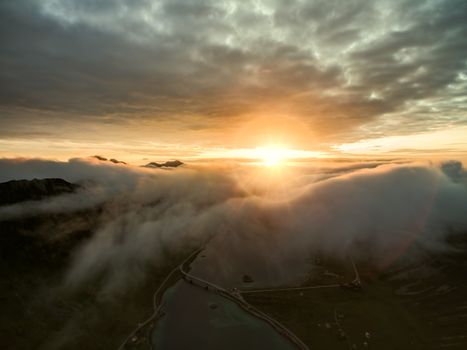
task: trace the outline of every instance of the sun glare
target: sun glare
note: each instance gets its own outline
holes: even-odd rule
[[[284,165],[289,162],[301,159],[322,158],[328,155],[326,153],[319,151],[304,150],[290,149],[285,146],[277,144],[271,144],[255,148],[223,149],[221,148],[210,151],[203,152],[203,158],[209,158],[246,160],[250,160],[260,165],[270,167],[276,167]]]
[[[263,165],[270,167],[277,166],[281,165],[287,158],[287,149],[281,147],[275,146],[268,146],[266,147],[261,147],[255,149],[256,158],[261,161]]]

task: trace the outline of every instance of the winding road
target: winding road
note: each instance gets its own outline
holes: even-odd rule
[[[305,350],[309,350],[308,346],[301,341],[298,337],[278,321],[257,309],[242,298],[240,291],[234,289],[230,292],[222,287],[205,280],[199,277],[193,275],[186,271],[184,262],[180,266],[180,271],[183,275],[185,280],[188,282],[198,286],[207,290],[215,292],[224,297],[234,302],[247,312],[256,317],[268,323],[279,333],[290,340],[295,345],[300,349]]]
[[[166,284],[175,273],[179,272],[182,265],[188,262],[202,250],[197,250],[191,254],[179,265],[174,268],[166,277],[156,290],[153,295],[153,314],[147,319],[143,322],[139,324],[137,328],[126,338],[119,347],[118,350],[124,350],[126,345],[130,342],[138,341],[138,335],[144,327],[157,318],[158,314],[162,311],[162,303],[158,303],[162,298],[163,293],[165,289]]]
[[[172,270],[166,277],[155,292],[153,296],[153,305],[154,311],[152,315],[138,326],[123,342],[118,349],[123,350],[128,343],[138,341],[139,335],[143,328],[152,321],[157,319],[158,314],[162,311],[162,303],[160,302],[167,283],[176,272],[180,273],[186,282],[195,285],[208,291],[214,292],[234,302],[247,312],[271,325],[276,331],[285,337],[301,350],[309,350],[308,346],[301,341],[298,337],[278,321],[254,307],[243,299],[242,294],[289,291],[302,291],[314,289],[343,287],[343,284],[333,284],[313,286],[301,287],[277,288],[263,289],[239,290],[235,288],[230,291],[220,286],[189,273],[188,270],[192,260],[204,249],[199,249],[190,254],[183,262]],[[355,287],[361,287],[361,282],[359,273],[353,259],[350,257],[351,262],[355,275],[354,279],[348,285]]]

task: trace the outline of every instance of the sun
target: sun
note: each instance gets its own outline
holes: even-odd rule
[[[289,148],[283,144],[273,143],[275,144],[266,144],[263,146],[258,146],[255,148],[219,149],[211,152],[207,152],[202,155],[206,158],[227,159],[242,160],[246,160],[251,164],[267,167],[277,168],[285,166],[293,166],[303,160],[321,158],[328,156],[325,152],[299,149],[293,149]]]
[[[263,165],[270,167],[275,167],[281,165],[287,158],[287,149],[280,146],[276,146],[272,145],[272,146],[259,147],[255,149],[255,155],[257,159],[261,161]]]

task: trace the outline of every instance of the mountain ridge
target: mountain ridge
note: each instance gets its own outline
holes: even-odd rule
[[[80,185],[74,184],[60,178],[50,178],[38,179],[36,178],[31,180],[22,179],[20,180],[11,180],[6,182],[0,183],[0,205],[9,205],[21,202],[35,200],[40,200],[48,197],[55,196],[66,193],[73,193],[81,187]]]

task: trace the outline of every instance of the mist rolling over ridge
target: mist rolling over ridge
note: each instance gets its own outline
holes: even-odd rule
[[[79,250],[67,278],[68,282],[78,283],[100,274],[106,274],[109,288],[120,288],[129,282],[137,281],[145,264],[156,264],[164,259],[165,252],[204,246],[215,236],[223,236],[216,240],[228,247],[234,242],[245,245],[245,252],[251,248],[259,258],[257,262],[272,270],[276,267],[287,271],[286,263],[292,257],[303,264],[313,250],[344,257],[350,253],[374,261],[375,266],[389,264],[413,244],[420,244],[431,249],[448,249],[444,242],[447,234],[467,230],[467,178],[459,163],[447,163],[441,167],[425,163],[387,164],[340,173],[340,167],[335,167],[335,173],[323,180],[309,183],[310,173],[318,180],[321,174],[319,166],[311,165],[294,174],[279,173],[272,176],[253,168],[244,173],[238,167],[226,168],[186,168],[170,172],[145,170],[133,167],[109,166],[82,160],[73,160],[69,162],[25,161],[1,160],[0,167],[6,168],[18,178],[28,177],[45,176],[53,173],[73,182],[88,180],[88,185],[76,192],[41,201],[27,202],[0,208],[0,218],[14,219],[45,213],[71,212],[99,205],[104,207],[94,236]],[[225,264],[241,264],[241,251],[225,255]]]

